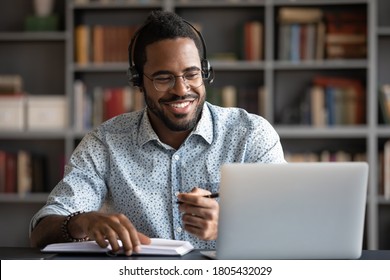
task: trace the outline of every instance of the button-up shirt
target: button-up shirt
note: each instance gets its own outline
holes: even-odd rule
[[[161,142],[151,125],[146,110],[124,114],[109,120],[87,134],[76,148],[65,168],[64,178],[58,183],[48,197],[48,202],[32,219],[30,229],[34,227],[41,218],[50,214],[67,215],[78,210],[91,211],[104,210],[125,214],[139,231],[151,237],[165,238],[190,241],[196,248],[215,249],[215,241],[202,241],[184,230],[177,202],[177,193],[190,192],[195,186],[214,192],[218,192],[220,179],[220,168],[222,164],[235,162],[242,163],[285,163],[283,152],[278,135],[271,125],[263,118],[237,108],[222,108],[205,102],[201,118],[194,129],[177,150]]]

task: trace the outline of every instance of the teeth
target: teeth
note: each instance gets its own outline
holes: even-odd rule
[[[189,105],[191,103],[189,102],[185,102],[181,103],[177,103],[171,104],[169,105],[175,108],[183,108]]]

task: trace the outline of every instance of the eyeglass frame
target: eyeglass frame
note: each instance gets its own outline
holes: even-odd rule
[[[156,77],[152,78],[147,75],[144,73],[142,74],[146,77],[152,82],[154,87],[157,91],[162,92],[172,89],[176,84],[177,77],[178,78],[182,78],[184,83],[189,87],[192,88],[197,88],[204,84],[203,71],[199,69],[195,69],[195,70],[191,70],[187,71],[182,75],[175,75],[171,73],[165,73],[157,74]],[[173,81],[166,90],[161,90],[156,87],[155,80],[159,75],[166,75],[174,78],[171,80]],[[195,72],[196,71],[197,71],[200,76],[200,78],[202,82],[197,86],[192,86],[187,82],[190,81],[185,77],[187,74]]]

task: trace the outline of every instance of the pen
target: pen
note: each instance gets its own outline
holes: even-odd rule
[[[218,198],[219,197],[219,193],[211,193],[213,194],[203,196],[203,197],[210,198]]]
[[[208,195],[204,195],[203,197],[208,198],[218,198],[219,197],[219,193],[218,192],[216,193],[212,193]],[[177,204],[183,203],[181,201],[177,201]]]

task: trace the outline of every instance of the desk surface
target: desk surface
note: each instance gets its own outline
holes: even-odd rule
[[[195,250],[186,255],[181,257],[175,256],[133,256],[129,257],[123,256],[117,256],[113,257],[103,254],[47,254],[41,253],[39,249],[35,248],[21,247],[0,247],[0,259],[4,260],[15,259],[25,260],[34,259],[53,259],[58,260],[81,259],[95,260],[102,259],[116,259],[153,260],[169,259],[172,260],[207,260],[208,258],[204,256],[199,252],[202,250]],[[364,250],[360,259],[363,260],[390,260],[390,250]]]

